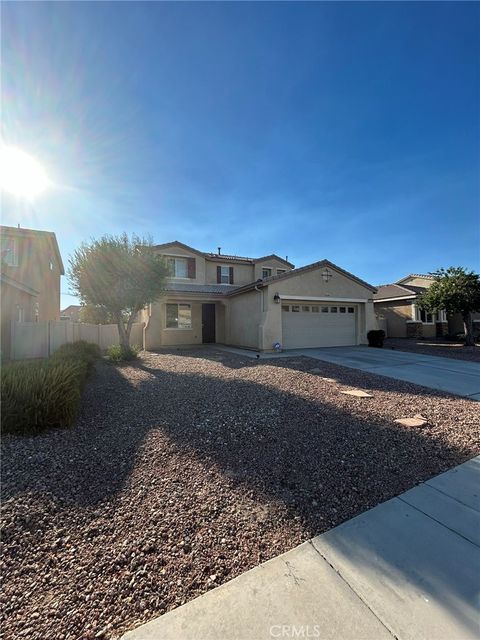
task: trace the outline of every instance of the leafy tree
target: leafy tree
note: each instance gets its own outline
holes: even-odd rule
[[[434,312],[442,309],[450,314],[461,313],[464,322],[467,346],[474,346],[472,313],[480,311],[480,275],[460,267],[451,267],[447,269],[441,269],[431,274],[436,279],[421,297],[418,303],[420,307],[430,312]]]
[[[70,258],[68,275],[72,289],[80,299],[82,304],[101,308],[117,324],[120,342],[125,349],[129,348],[131,328],[137,313],[147,305],[158,299],[164,291],[165,279],[168,274],[168,268],[164,259],[155,253],[151,241],[134,235],[129,238],[125,233],[119,236],[106,235],[96,240],[81,245]]]
[[[103,307],[90,304],[81,306],[80,313],[80,322],[95,324],[115,324],[116,321],[113,315]],[[128,314],[123,314],[124,323],[128,323]]]

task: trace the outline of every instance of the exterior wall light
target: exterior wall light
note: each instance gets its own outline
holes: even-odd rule
[[[273,299],[274,301],[274,303],[279,304],[281,300],[280,296],[277,291],[277,294],[276,292]]]
[[[327,268],[325,268],[322,273],[322,278],[324,282],[328,282],[333,275],[329,269]]]

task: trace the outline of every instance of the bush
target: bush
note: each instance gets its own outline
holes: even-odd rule
[[[74,420],[79,404],[83,385],[88,373],[88,364],[83,359],[51,358],[44,360],[9,364],[3,367],[1,390],[2,414],[2,428],[4,432],[11,433],[35,432],[52,427],[69,426]]]
[[[2,408],[2,428],[4,432],[17,433],[37,432],[52,427],[70,426],[76,416],[84,383],[96,359],[100,357],[100,351],[97,345],[81,341],[63,345],[48,359],[14,363],[4,366],[2,370],[1,398]]]
[[[52,358],[57,360],[70,359],[77,359],[83,361],[87,364],[89,371],[93,366],[94,362],[101,357],[101,352],[98,345],[84,341],[78,341],[73,343],[67,343],[63,345],[53,354]]]
[[[114,344],[110,346],[107,350],[107,356],[112,362],[131,361],[137,358],[138,354],[140,350],[138,346],[133,346],[126,348],[121,345]]]
[[[375,347],[382,348],[384,343],[385,335],[385,331],[381,330],[370,330],[367,335],[368,342],[370,347]]]

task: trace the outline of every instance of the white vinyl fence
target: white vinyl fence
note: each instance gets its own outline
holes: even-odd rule
[[[101,350],[106,350],[109,346],[119,343],[118,329],[116,325],[100,325],[67,321],[51,321],[47,322],[12,322],[11,360],[17,360],[46,357],[52,354],[63,344],[75,342],[81,340],[97,344]],[[143,348],[144,341],[143,336],[144,323],[133,323],[131,331],[130,344]]]

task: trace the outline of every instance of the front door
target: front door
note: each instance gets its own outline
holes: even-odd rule
[[[209,304],[202,304],[202,343],[215,343],[215,303]]]

